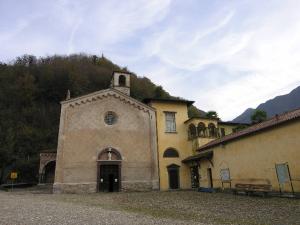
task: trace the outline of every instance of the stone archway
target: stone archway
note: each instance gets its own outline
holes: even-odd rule
[[[40,157],[39,176],[39,182],[40,184],[45,183],[54,183],[55,172],[56,160],[56,151],[48,150],[41,153],[40,152]]]
[[[44,168],[43,183],[49,184],[53,184],[54,182],[55,175],[55,171],[56,161],[54,160],[55,161],[51,161],[46,164]]]
[[[98,191],[107,192],[116,192],[121,190],[121,165],[122,159],[121,154],[115,149],[111,148],[107,148],[100,152],[98,156],[97,165],[97,189]]]

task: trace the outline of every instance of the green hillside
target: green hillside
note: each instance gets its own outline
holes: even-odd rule
[[[35,179],[38,165],[38,154],[41,150],[56,148],[57,143],[58,129],[60,114],[60,101],[64,100],[68,89],[71,91],[71,97],[75,97],[103,89],[109,88],[112,74],[114,70],[129,72],[126,67],[120,67],[104,57],[93,56],[80,54],[81,55],[61,56],[53,56],[38,58],[27,55],[16,58],[13,62],[6,64],[0,62],[0,177],[0,181],[5,179],[3,168],[16,168],[23,172],[22,179],[26,180]],[[157,86],[145,77],[138,77],[133,73],[131,80],[131,96],[139,100],[146,98],[174,98],[160,86]],[[190,116],[199,114],[199,111],[194,107],[189,110]]]

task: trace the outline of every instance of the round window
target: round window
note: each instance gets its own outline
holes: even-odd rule
[[[117,117],[115,113],[111,111],[108,111],[105,115],[105,116],[104,120],[106,124],[111,125],[115,124],[117,120]]]

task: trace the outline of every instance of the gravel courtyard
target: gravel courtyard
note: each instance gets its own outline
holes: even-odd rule
[[[292,199],[251,197],[217,193],[212,194],[189,191],[165,192],[107,193],[103,193],[84,195],[55,195],[43,193],[27,191],[8,192],[0,191],[0,224],[5,224],[9,225],[16,224],[100,224],[132,225],[153,224],[182,224],[186,225],[201,224],[245,224],[249,225],[256,224],[286,224],[300,224],[300,200]]]

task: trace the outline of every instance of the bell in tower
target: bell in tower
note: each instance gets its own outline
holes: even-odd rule
[[[113,76],[111,85],[112,87],[113,88],[124,93],[125,94],[130,96],[130,73],[122,72],[115,72],[117,71],[113,72]]]

